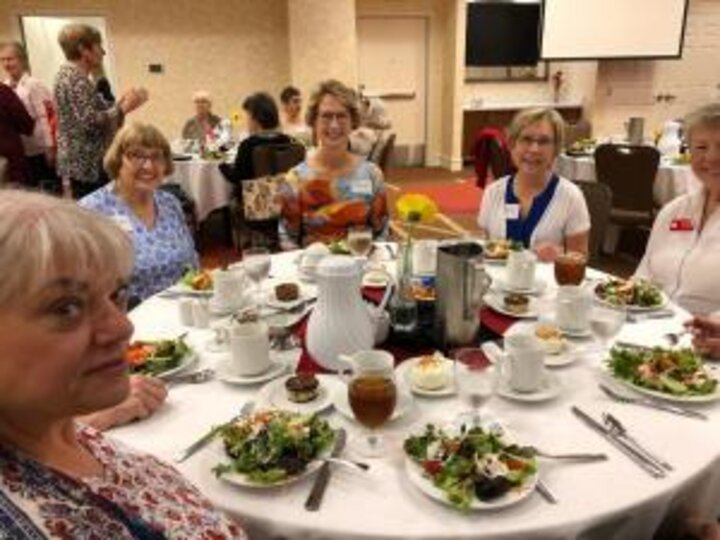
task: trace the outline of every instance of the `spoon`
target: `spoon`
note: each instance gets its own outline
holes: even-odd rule
[[[206,382],[214,377],[214,370],[210,369],[204,369],[197,371],[188,373],[180,374],[167,380],[167,383],[172,384],[197,384]]]

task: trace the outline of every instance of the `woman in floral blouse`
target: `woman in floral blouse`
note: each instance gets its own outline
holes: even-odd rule
[[[7,330],[0,332],[0,531],[3,537],[18,540],[55,539],[178,540],[246,538],[240,526],[211,506],[199,491],[171,467],[150,456],[134,452],[75,421],[74,417],[116,405],[126,397],[129,388],[125,353],[133,328],[125,314],[127,279],[132,266],[132,245],[127,235],[110,221],[67,200],[34,193],[7,190],[0,199],[0,327]]]
[[[131,89],[121,96],[115,105],[110,105],[98,94],[89,75],[102,67],[105,51],[102,46],[101,35],[96,29],[86,25],[75,23],[64,26],[59,35],[59,41],[68,62],[61,67],[56,77],[54,89],[58,118],[58,146],[57,167],[59,176],[70,181],[73,197],[79,199],[107,182],[101,167],[102,157],[115,132],[123,122],[124,116],[142,105],[147,99],[147,91],[143,89]]]
[[[382,173],[378,167],[349,151],[349,135],[359,124],[360,117],[357,97],[354,91],[338,81],[329,80],[321,83],[311,97],[307,113],[307,122],[312,128],[319,148],[288,174],[286,183],[279,188],[282,205],[280,227],[280,238],[283,249],[291,249],[317,241],[328,242],[343,238],[351,226],[367,226],[371,228],[376,238],[386,235],[388,220],[386,195]]]

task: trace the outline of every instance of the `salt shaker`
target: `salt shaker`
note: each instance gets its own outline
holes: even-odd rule
[[[193,299],[181,299],[178,304],[179,314],[180,323],[185,326],[194,326]]]
[[[192,314],[195,326],[199,328],[208,328],[210,319],[209,309],[208,302],[202,299],[197,299],[193,301],[192,308]]]

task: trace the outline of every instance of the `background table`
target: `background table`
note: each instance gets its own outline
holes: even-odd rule
[[[654,200],[659,206],[663,206],[676,197],[700,188],[700,184],[695,178],[689,165],[677,165],[663,158],[660,163],[654,185]],[[592,156],[582,157],[570,156],[566,154],[560,154],[557,159],[555,165],[555,170],[559,175],[574,181],[596,181],[594,158]]]
[[[221,161],[207,160],[195,156],[191,160],[183,161],[174,161],[175,172],[165,181],[179,184],[188,196],[195,202],[198,221],[204,221],[212,211],[225,207],[229,204],[232,193],[232,186],[224,177],[218,167]]]
[[[702,421],[610,401],[596,386],[601,379],[599,354],[588,354],[566,368],[555,370],[562,382],[562,394],[551,402],[519,403],[496,396],[489,404],[490,411],[507,423],[521,439],[549,452],[580,451],[606,452],[610,460],[594,464],[572,465],[542,460],[541,477],[561,502],[551,506],[535,493],[522,503],[502,511],[462,514],[426,497],[405,477],[402,441],[411,430],[420,430],[427,421],[447,421],[466,408],[454,397],[439,399],[416,398],[412,411],[382,429],[389,450],[384,459],[372,460],[372,469],[365,474],[337,466],[319,513],[306,512],[303,505],[313,481],[310,477],[280,489],[239,489],[216,478],[210,469],[222,458],[219,448],[206,448],[178,467],[220,508],[240,518],[253,538],[351,539],[595,539],[634,540],[650,538],[665,514],[688,504],[711,517],[720,507],[720,410],[715,404],[702,407],[711,420]],[[216,380],[203,384],[172,387],[166,405],[149,419],[114,430],[110,435],[168,461],[209,428],[234,416],[246,400],[255,398],[259,387],[233,386]],[[672,463],[676,470],[663,480],[653,479],[573,416],[569,406],[577,405],[597,419],[604,410],[618,416],[640,441]],[[153,298],[131,312],[137,338],[176,336],[188,329],[179,325],[177,301]],[[662,333],[678,329],[687,315],[679,311],[673,319],[648,320],[626,325],[618,338],[644,344],[662,344]],[[187,339],[200,354],[202,366],[212,366],[224,356],[206,351],[205,345],[212,333],[208,330],[191,330]],[[274,256],[271,283],[295,277],[294,253]],[[352,457],[354,444],[362,432],[357,424],[334,411],[324,414],[333,425],[347,427],[351,439],[345,454]],[[539,274],[550,283],[544,299],[544,311],[551,310],[553,293],[550,265],[540,265]],[[282,356],[290,365],[297,361],[297,351],[289,351]],[[500,267],[488,267],[497,278],[505,271]]]

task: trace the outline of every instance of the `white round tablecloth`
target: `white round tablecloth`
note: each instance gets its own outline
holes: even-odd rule
[[[496,396],[490,402],[489,411],[507,424],[521,440],[550,452],[606,452],[608,461],[590,464],[572,464],[541,460],[541,478],[560,502],[552,506],[535,493],[522,503],[501,511],[462,514],[423,495],[404,475],[402,442],[409,431],[431,420],[448,421],[465,408],[455,396],[439,399],[415,397],[412,411],[382,428],[388,452],[384,458],[372,460],[367,474],[336,466],[320,511],[308,513],[303,506],[312,484],[312,476],[280,489],[241,489],[216,478],[211,470],[221,457],[218,449],[208,446],[177,467],[216,504],[241,520],[254,538],[325,539],[609,539],[649,539],[665,515],[685,504],[713,516],[720,499],[720,411],[714,403],[701,408],[711,419],[704,421],[612,401],[599,390],[601,355],[587,354],[571,365],[557,370],[563,390],[555,400],[533,404],[519,403]],[[236,415],[243,403],[256,397],[258,387],[234,386],[215,380],[199,385],[181,385],[171,389],[166,405],[149,419],[114,430],[111,435],[132,446],[169,460],[210,428]],[[621,419],[638,440],[661,455],[676,468],[664,479],[652,478],[571,413],[570,406],[577,405],[597,419],[606,410]],[[152,298],[131,312],[137,338],[176,336],[188,329],[179,325],[177,300]],[[676,309],[676,317],[626,324],[618,339],[651,345],[663,344],[662,333],[678,330],[687,315]],[[225,356],[208,352],[205,346],[210,337],[210,330],[191,330],[187,340],[199,352],[202,366],[214,366]],[[333,411],[323,413],[334,426],[346,426],[350,436],[344,455],[358,457],[353,449],[362,433],[356,423]],[[272,278],[267,285],[296,276],[293,253],[273,257]],[[550,265],[540,265],[539,274],[550,283],[542,301],[550,308],[555,289]],[[298,351],[289,351],[282,357],[292,365],[297,361]],[[498,277],[504,270],[492,266],[489,271]]]
[[[695,178],[689,165],[677,165],[665,159],[661,159],[654,185],[654,200],[660,207],[679,196],[700,188],[700,184]],[[590,156],[584,157],[578,157],[561,154],[555,161],[555,170],[559,175],[574,181],[596,181],[594,158]]]
[[[227,206],[230,201],[232,193],[232,186],[224,177],[218,167],[220,161],[209,161],[196,157],[186,161],[174,161],[175,172],[165,181],[179,184],[188,196],[195,202],[198,220],[204,221],[212,211]]]

